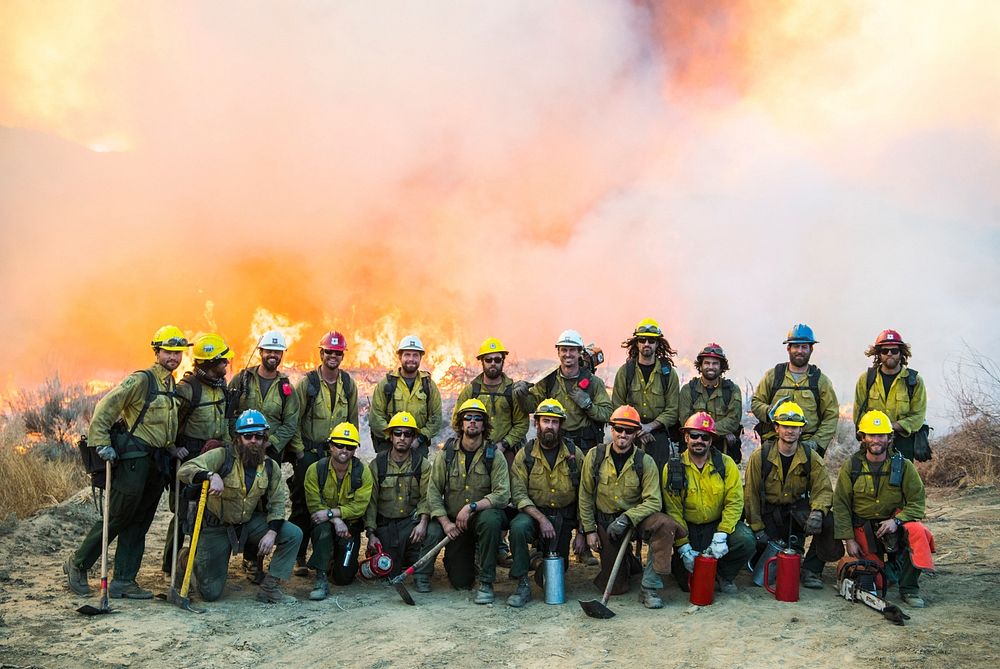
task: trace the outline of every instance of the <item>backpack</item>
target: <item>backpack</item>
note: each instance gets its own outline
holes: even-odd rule
[[[182,510],[186,508],[186,512],[180,520],[184,532],[188,534],[192,533],[199,498],[203,483],[186,484],[181,494],[183,499],[188,501],[187,505],[182,505]],[[217,448],[223,448],[225,452],[225,458],[223,464],[216,472],[223,480],[231,473],[235,463],[235,452],[232,444],[217,445],[202,448],[201,455]],[[266,511],[269,503],[269,493],[276,466],[275,461],[269,457],[265,457],[265,470],[268,480],[265,493],[259,500],[257,507],[258,511]]]
[[[592,449],[595,453],[595,458],[592,471],[595,495],[595,500],[599,479],[599,474],[600,466],[607,455],[607,452],[610,447],[609,445],[599,445]],[[637,476],[641,488],[644,472],[644,466],[645,452],[637,447],[633,447],[633,469]]]
[[[801,390],[795,386],[782,386],[789,363],[780,363],[775,366],[767,403],[769,407],[773,405],[774,399],[779,390]],[[821,397],[819,387],[819,380],[821,376],[821,371],[817,366],[810,364],[807,371],[808,388],[813,394],[818,414],[819,410]],[[757,423],[754,429],[761,436],[773,430],[773,424],[769,419]]]
[[[423,458],[417,453],[411,450],[410,471],[392,475],[397,477],[404,476],[411,476],[419,480],[422,472],[422,464]],[[381,453],[377,454],[375,459],[377,472],[377,478],[379,485],[383,484],[388,475],[387,471],[388,465],[388,450]]]
[[[888,461],[890,464],[889,481],[889,485],[901,488],[902,484],[904,461],[902,454],[895,451]],[[858,453],[854,453],[851,457],[850,479],[853,486],[862,474],[862,463]],[[886,475],[880,472],[879,479]],[[874,477],[869,470],[868,475]]]
[[[498,395],[502,396],[507,400],[511,421],[513,424],[514,403],[512,391],[512,384],[508,384],[501,393],[485,393],[490,397],[494,410],[495,408],[495,399]],[[477,380],[471,381],[471,397],[478,399],[482,392],[483,385]]]
[[[578,463],[579,451],[573,443],[567,440],[566,443],[569,454],[568,461],[571,481],[574,487],[578,489],[580,482],[579,461]],[[527,472],[528,479],[530,480],[531,472],[536,459],[533,453],[533,447],[534,441],[525,447],[524,462]]]
[[[240,397],[249,397],[249,380],[251,373],[250,369],[243,369],[239,374],[240,381],[235,394],[231,402],[227,402],[228,411],[227,418],[231,420],[235,417],[235,413],[238,408]],[[287,376],[280,375],[276,380],[279,385],[279,393],[281,397],[281,408],[279,420],[283,422],[288,397],[291,395],[292,389],[291,384]]]
[[[770,450],[774,442],[767,441],[763,443],[761,447],[761,453],[760,492],[759,490],[761,514],[767,507],[767,503],[765,497],[765,483],[773,468],[773,464],[769,459]],[[805,477],[807,481],[811,481],[811,460],[812,450],[807,444],[800,444],[804,450],[806,458],[805,469]],[[802,494],[809,497],[810,491],[808,490]]]
[[[303,418],[311,414],[317,398],[321,390],[321,381],[319,372],[314,369],[306,374],[308,382],[306,396],[306,405],[302,415]],[[352,403],[352,398],[355,394],[355,385],[353,380],[347,372],[341,371],[340,376],[343,380],[343,385],[344,393],[347,399],[348,417],[353,410]],[[335,402],[335,395],[332,401]],[[332,396],[335,391],[331,391]]]
[[[178,384],[178,386],[182,384],[190,385],[192,392],[190,403],[185,411],[179,411],[178,422],[178,434],[181,434],[187,421],[197,408],[204,406],[213,406],[222,407],[222,411],[228,415],[229,394],[224,392],[221,399],[210,402],[201,403],[204,382],[195,373],[189,372],[185,372],[184,376]]]
[[[724,378],[720,385],[724,406],[728,407],[734,393],[735,385],[731,380]],[[693,408],[698,396],[697,388],[698,380],[693,379],[687,383]]]
[[[445,444],[444,452],[445,458],[445,479],[446,489],[445,494],[447,494],[450,478],[448,475],[455,460],[457,448],[457,438],[452,437]],[[483,447],[485,449],[484,456],[484,464],[488,475],[491,475],[494,462],[496,455],[496,449],[492,443],[487,442]]]
[[[625,364],[625,374],[626,400],[628,400],[631,389],[636,373],[636,362],[634,358],[629,358]],[[660,368],[661,374],[661,385],[662,391],[665,397],[667,391],[669,375],[672,368],[668,361],[663,361]]]
[[[861,409],[858,413],[859,417],[866,413],[869,399],[870,391],[876,381],[877,377],[878,368],[873,366],[868,368],[866,376],[866,395]],[[917,383],[918,373],[915,369],[909,369],[905,381],[909,401],[912,402]]]
[[[363,473],[364,465],[356,456],[352,456],[350,461],[351,467],[350,478],[351,476],[351,493],[355,492],[361,487],[363,480]],[[321,500],[325,503],[327,502],[323,493],[329,474],[329,457],[325,457],[317,462],[317,478]]]
[[[688,485],[684,465],[677,450],[671,448],[672,454],[667,463],[667,489],[669,493],[681,495],[682,500],[686,499]],[[710,456],[715,473],[719,475],[721,479],[725,482],[726,470],[723,454],[711,445],[710,450]]]
[[[597,390],[593,382],[594,376],[591,372],[583,367],[580,367],[581,378],[588,381],[585,391],[591,399],[592,403],[595,399]],[[546,397],[554,397],[553,392],[555,388],[557,375],[559,370],[555,369],[546,376],[542,381],[545,386]],[[601,422],[597,422],[587,418],[592,428],[596,431],[598,435],[603,435],[605,423]],[[602,437],[597,437],[598,443]],[[576,383],[579,388],[579,382]]]
[[[389,403],[392,402],[392,410],[386,412],[390,417],[396,413],[395,400],[394,394],[398,384],[399,377],[387,372],[386,377],[387,382],[383,388],[383,390],[388,408]],[[421,388],[425,396],[427,396],[429,402],[429,395],[430,377],[427,375],[420,375],[421,383]]]

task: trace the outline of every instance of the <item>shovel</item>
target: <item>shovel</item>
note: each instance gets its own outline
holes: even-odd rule
[[[451,541],[450,537],[446,536],[442,540],[416,562],[399,575],[389,580],[388,583],[392,586],[407,605],[414,606],[415,602],[410,594],[403,584],[406,578],[425,565],[429,562],[435,559],[437,554]]]
[[[578,600],[585,614],[592,618],[605,619],[609,619],[617,615],[606,606],[609,599],[619,570],[624,558],[627,549],[628,549],[634,528],[630,527],[623,539],[601,600],[594,600],[586,601]]]
[[[88,616],[115,613],[109,606],[108,583],[108,564],[107,559],[109,538],[109,510],[112,470],[110,461],[105,461],[105,487],[103,507],[102,558],[101,590],[99,607],[84,605],[76,609],[80,613]]]
[[[193,607],[188,595],[198,541],[206,503],[209,482],[205,481],[202,486],[198,504],[197,513],[186,564],[185,572],[180,591],[177,591],[174,578],[172,578],[172,584],[167,601],[191,612],[201,614],[206,610]],[[176,558],[172,569],[176,570]],[[174,546],[175,552],[177,548],[176,542]]]

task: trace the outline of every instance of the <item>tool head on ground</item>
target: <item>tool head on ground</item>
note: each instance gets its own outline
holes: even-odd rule
[[[693,414],[687,419],[681,429],[682,432],[690,431],[692,430],[707,433],[717,437],[714,418],[707,412],[701,411]]]
[[[773,422],[777,424],[789,426],[797,426],[801,427],[806,425],[806,420],[803,409],[797,403],[785,400],[776,407],[773,413]]]
[[[358,429],[353,423],[344,421],[338,424],[331,430],[327,443],[356,448],[360,446],[360,438]]]
[[[166,325],[159,328],[153,336],[151,343],[152,348],[170,351],[185,351],[190,345],[183,331],[175,325]]]
[[[557,400],[552,398],[548,398],[541,401],[533,414],[537,418],[543,416],[553,417],[565,420],[567,416],[563,405]]]
[[[417,425],[414,416],[410,413],[406,411],[400,411],[393,415],[384,430],[384,434],[387,438],[393,428],[408,428],[414,431],[417,431]]]
[[[196,337],[193,343],[192,354],[193,358],[197,361],[203,361],[210,362],[224,359],[229,360],[233,358],[234,354],[221,336],[215,333],[206,333]]]
[[[657,321],[651,318],[645,318],[637,324],[633,332],[633,336],[640,337],[648,337],[653,338],[664,337],[663,332]]]
[[[166,601],[192,613],[201,614],[205,613],[206,609],[193,606],[189,597],[185,596],[181,596],[179,591],[175,587],[171,587],[170,591],[165,597]]]
[[[555,343],[555,348],[564,347],[575,347],[583,349],[585,345],[582,336],[578,331],[571,329],[567,329],[562,332]]]
[[[269,424],[264,416],[260,411],[253,409],[248,409],[241,413],[237,419],[235,425],[235,431],[239,434],[247,434],[265,431],[269,429]]]
[[[505,356],[510,352],[502,344],[499,339],[490,337],[484,340],[481,345],[477,354],[477,359],[482,359],[484,356],[492,354],[501,354]]]
[[[637,429],[641,428],[641,418],[637,410],[631,406],[627,405],[622,405],[616,409],[610,416],[609,423],[615,425],[635,428]]]
[[[898,331],[890,329],[885,329],[877,337],[874,344],[876,347],[885,346],[899,346],[906,343]]]
[[[278,330],[271,330],[263,334],[258,341],[258,349],[279,351],[283,351],[287,350],[287,341],[283,333]]]
[[[609,619],[614,617],[616,614],[607,607],[607,603],[611,595],[611,591],[620,568],[626,551],[629,548],[635,527],[630,526],[623,539],[601,600],[594,600],[586,601],[578,600],[585,614],[589,617],[599,619]]]
[[[400,341],[397,347],[397,354],[407,350],[421,353],[425,353],[425,349],[419,337],[414,334],[410,334],[403,337]]]
[[[346,351],[347,345],[344,335],[337,331],[330,331],[323,336],[319,342],[319,346],[320,350]]]
[[[815,338],[812,328],[806,324],[802,323],[797,323],[788,332],[783,344],[803,343],[812,344],[820,343]]]
[[[884,412],[877,410],[870,410],[863,415],[859,421],[857,431],[863,434],[886,434],[891,435],[893,431],[889,417]]]
[[[451,541],[450,537],[446,536],[421,557],[412,565],[395,577],[387,581],[388,585],[394,588],[399,595],[407,605],[414,606],[415,603],[412,597],[403,584],[406,578],[436,558],[437,554]]]

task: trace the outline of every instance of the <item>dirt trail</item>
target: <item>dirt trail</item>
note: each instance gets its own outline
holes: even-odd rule
[[[590,581],[596,570],[573,563],[567,581],[568,604],[549,607],[537,599],[523,610],[513,610],[502,603],[515,584],[507,579],[498,583],[498,604],[487,608],[472,604],[468,593],[450,589],[439,564],[431,595],[413,594],[419,605],[406,607],[391,588],[359,582],[347,588],[337,588],[327,601],[275,606],[256,603],[254,591],[233,561],[227,590],[222,601],[205,605],[210,611],[199,617],[162,602],[113,601],[117,614],[87,618],[74,612],[77,607],[97,600],[76,597],[66,589],[60,565],[96,516],[88,495],[82,495],[16,525],[0,526],[0,665],[13,667],[280,666],[437,667],[595,667],[625,664],[635,667],[848,667],[995,667],[1000,665],[1000,530],[1000,489],[988,488],[961,493],[929,489],[928,524],[936,536],[938,573],[920,581],[929,609],[908,611],[913,618],[901,629],[862,605],[848,603],[834,594],[832,567],[827,566],[825,591],[802,591],[801,602],[784,605],[750,584],[748,572],[736,579],[741,591],[735,596],[718,595],[714,606],[694,608],[671,582],[665,590],[666,609],[645,611],[632,594],[611,599],[616,618],[603,621],[586,618],[575,601],[599,596]],[[149,537],[140,583],[157,591],[166,591],[159,574],[159,554],[168,516],[160,512]],[[293,578],[289,592],[305,600],[312,582]]]

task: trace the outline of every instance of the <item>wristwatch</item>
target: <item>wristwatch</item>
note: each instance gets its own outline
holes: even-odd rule
[[[332,509],[328,509],[327,512],[327,516],[328,520],[332,520],[334,517],[334,513]]]
[[[470,511],[474,513],[476,512],[478,507],[477,502],[471,502],[469,505]]]

